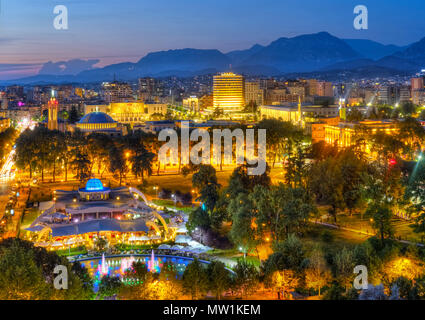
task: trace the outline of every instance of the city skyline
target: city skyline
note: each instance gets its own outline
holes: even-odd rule
[[[341,3],[328,0],[317,4],[313,1],[306,1],[301,9],[290,3],[263,2],[261,8],[253,1],[234,1],[230,4],[217,0],[212,7],[209,3],[198,3],[193,1],[183,6],[163,1],[152,3],[141,1],[136,4],[126,1],[117,5],[110,1],[101,6],[95,1],[64,1],[60,3],[68,7],[69,23],[69,30],[57,30],[53,28],[53,8],[59,3],[45,2],[34,9],[28,0],[13,1],[3,0],[0,16],[0,40],[2,44],[2,52],[0,56],[0,76],[4,79],[36,74],[43,63],[50,61],[64,61],[74,59],[95,59],[94,66],[99,67],[124,61],[135,62],[150,52],[182,48],[217,49],[225,53],[234,50],[246,49],[255,44],[267,45],[281,37],[294,37],[302,34],[326,31],[340,38],[368,39],[386,44],[407,45],[419,40],[424,36],[425,22],[421,19],[414,19],[416,13],[425,8],[425,4],[418,1],[412,1],[407,5],[401,5],[395,1],[387,1],[383,7],[378,1],[364,1],[369,11],[369,29],[360,31],[353,28],[353,8],[359,4],[352,0]]]

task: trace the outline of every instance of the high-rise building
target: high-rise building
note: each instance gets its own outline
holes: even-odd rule
[[[411,81],[411,87],[412,91],[416,90],[420,90],[424,89],[424,78],[420,77],[416,78],[412,78]]]
[[[399,98],[399,102],[402,103],[411,101],[411,92],[409,87],[401,87],[400,90]]]
[[[379,90],[379,97],[378,99],[379,103],[391,105],[395,105],[399,100],[400,94],[400,90],[398,87],[392,86],[382,86]]]
[[[307,86],[307,95],[312,96],[317,95],[317,80],[313,79],[308,79],[310,80],[306,80]]]
[[[9,98],[18,99],[23,99],[24,97],[24,89],[22,86],[14,85],[6,88],[6,91]]]
[[[0,108],[4,110],[8,109],[8,99],[5,93],[4,92],[0,92]]]
[[[317,89],[316,94],[319,96],[326,97],[330,97],[334,96],[332,83],[330,82],[322,81],[318,81],[317,84]]]
[[[138,96],[140,100],[153,100],[157,97],[159,97],[163,96],[164,92],[163,86],[162,86],[160,81],[153,78],[147,77],[143,78],[139,78],[138,83]]]
[[[102,92],[104,100],[108,103],[121,102],[125,102],[133,100],[133,91],[131,85],[127,83],[123,82],[113,81],[115,82],[108,82],[102,83]]]
[[[245,104],[244,95],[245,88],[243,76],[230,72],[224,73],[214,76],[213,81],[213,107],[214,109],[218,108],[223,110],[223,112],[237,112],[243,109]]]
[[[257,80],[256,82],[245,82],[245,103],[247,104],[253,102],[254,102],[259,106],[263,105],[264,103],[264,90],[260,88],[260,84]]]

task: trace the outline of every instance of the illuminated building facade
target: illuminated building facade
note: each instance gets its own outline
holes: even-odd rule
[[[244,94],[245,89],[244,80],[243,76],[239,75],[229,72],[214,76],[213,81],[213,109],[219,108],[223,110],[223,112],[237,112],[241,111],[244,107],[245,103]]]
[[[332,145],[336,145],[341,148],[344,148],[352,146],[356,144],[358,133],[361,129],[369,133],[367,134],[374,134],[379,131],[384,132],[387,134],[395,134],[397,130],[393,122],[389,121],[369,121],[352,122],[348,123],[340,123],[337,125],[325,125],[325,143]]]
[[[94,112],[101,112],[105,113],[111,117],[115,121],[125,124],[135,125],[140,124],[150,119],[151,116],[155,114],[166,114],[167,110],[167,105],[165,104],[156,103],[146,104],[140,101],[136,102],[112,103],[108,105],[85,105],[85,115]]]
[[[0,133],[4,131],[8,128],[10,127],[10,119],[2,117],[0,117]]]
[[[321,118],[330,118],[339,116],[339,108],[336,106],[325,107],[321,106],[307,105],[301,105],[301,110],[299,110],[298,104],[291,104],[289,105],[276,105],[268,106],[270,105],[260,107],[260,113],[262,118],[271,119],[278,119],[284,121],[291,122],[297,124],[302,120],[309,122],[313,122]]]
[[[311,136],[312,140],[313,144],[314,143],[321,141],[325,141],[325,130],[326,126],[338,126],[340,119],[339,117],[330,117],[326,118],[321,118],[314,122],[306,122],[305,125],[305,131],[307,135]]]
[[[183,100],[183,106],[187,108],[193,112],[199,112],[199,101],[198,97],[194,96],[191,96]]]

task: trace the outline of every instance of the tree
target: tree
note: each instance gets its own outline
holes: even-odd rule
[[[422,243],[424,238],[425,230],[425,161],[419,161],[415,169],[412,173],[409,179],[407,187],[405,193],[405,197],[409,200],[410,206],[410,211],[415,213],[414,218],[414,223],[412,226],[414,232],[422,234]]]
[[[274,245],[274,254],[272,255],[277,255],[278,259],[275,259],[274,267],[278,270],[289,269],[294,270],[300,272],[304,269],[306,265],[305,254],[305,248],[301,240],[294,235],[295,234],[290,234],[285,241],[276,243]]]
[[[353,271],[355,265],[353,252],[345,247],[334,255],[333,260],[335,276],[338,282],[341,286],[345,288],[346,293],[350,287],[353,281],[354,275]]]
[[[20,246],[13,246],[9,248],[2,248],[0,256],[0,267],[2,271],[0,274],[0,298],[3,300],[28,300],[49,299],[52,295],[53,287],[46,282],[43,276],[41,267],[36,264],[34,255],[32,251],[26,250]]]
[[[388,205],[387,205],[374,202],[368,206],[366,213],[372,216],[372,226],[377,232],[377,234],[380,238],[383,246],[385,238],[389,238],[393,236],[394,232],[394,228],[392,224],[392,213]]]
[[[306,270],[306,282],[307,288],[312,288],[318,291],[318,295],[321,296],[321,288],[330,282],[332,278],[330,272],[327,267],[326,262],[324,258],[323,253],[320,248],[316,246],[310,255],[309,260],[308,268]]]
[[[154,154],[148,151],[147,151],[144,147],[139,150],[137,150],[135,155],[131,158],[132,166],[132,172],[135,174],[136,178],[140,175],[142,178],[143,181],[145,172],[148,176],[151,176],[153,171],[152,167],[153,163],[153,160],[155,156]]]
[[[307,171],[306,160],[307,154],[306,149],[300,142],[289,154],[286,167],[285,177],[286,183],[287,183],[294,187],[302,187],[304,178]]]
[[[80,275],[88,271],[77,270],[71,266],[66,258],[60,257],[54,252],[48,252],[45,248],[34,247],[33,243],[16,238],[10,238],[3,240],[0,244],[0,267],[2,271],[0,274],[0,299],[36,300],[40,299],[53,300],[74,300],[85,299],[92,296],[92,287],[88,287],[89,278],[85,278],[88,282],[84,283]],[[68,289],[64,290],[58,290],[54,288],[54,282],[56,275],[53,271],[57,265],[62,265],[67,268],[68,280]]]
[[[186,293],[190,294],[193,300],[195,300],[203,298],[207,292],[208,288],[208,276],[204,266],[200,263],[198,259],[194,259],[192,263],[187,266],[184,272],[182,280],[183,282],[183,288]]]
[[[284,299],[288,299],[290,296],[290,292],[294,290],[297,286],[299,281],[295,274],[293,270],[281,270],[279,271],[275,271],[270,277],[265,284],[270,288],[274,288],[273,289],[277,294],[280,301],[282,296]]]
[[[397,122],[398,132],[397,138],[405,144],[407,153],[412,161],[414,160],[415,152],[422,149],[424,145],[425,134],[425,130],[421,124],[415,118],[409,117],[401,121]]]
[[[75,106],[72,106],[70,111],[68,121],[72,124],[73,124],[79,121],[80,117],[77,110]]]
[[[243,298],[252,293],[256,291],[259,281],[259,275],[257,270],[254,265],[245,260],[239,259],[234,269],[235,274],[236,272],[234,284],[237,291],[239,291],[241,298]]]
[[[111,297],[118,294],[122,285],[122,283],[119,277],[111,276],[107,275],[103,277],[102,278],[99,285],[99,289],[98,293],[102,298]]]
[[[90,276],[89,272],[86,268],[82,266],[80,262],[77,261],[73,263],[71,268],[72,272],[76,274],[76,276],[80,279],[84,293],[85,293],[84,298],[84,299],[89,300],[90,300],[94,298],[93,285],[93,280]]]
[[[49,163],[50,151],[51,151],[50,146],[51,136],[52,132],[44,127],[38,127],[33,130],[33,135],[35,146],[34,151],[34,158],[36,167],[41,171],[42,182],[44,182],[44,174],[47,167]]]
[[[243,248],[244,255],[257,245],[259,241],[254,226],[255,213],[254,212],[252,203],[247,194],[242,193],[236,198],[231,201],[228,207],[229,214],[232,214],[232,227],[230,232],[230,236],[234,244],[239,248]]]
[[[210,217],[208,213],[200,207],[198,207],[190,212],[188,220],[188,222],[186,225],[189,231],[190,232],[191,232],[197,228],[207,229],[210,228],[211,224]]]
[[[110,148],[109,153],[110,164],[109,165],[109,169],[111,173],[118,177],[120,186],[122,185],[122,181],[128,171],[127,161],[126,160],[124,155],[124,151],[122,147],[122,145],[115,144]]]
[[[316,209],[308,193],[303,188],[296,188],[296,189],[280,184],[277,186],[273,186],[268,189],[264,187],[260,186],[255,187],[253,192],[250,197],[253,204],[257,212],[257,223],[260,234],[270,233],[273,240],[278,241],[287,236],[291,233],[299,231],[304,227],[309,217]]]
[[[209,281],[209,288],[215,295],[216,299],[221,300],[221,297],[224,291],[230,287],[230,278],[229,271],[225,267],[224,263],[217,261],[213,261],[208,265],[207,270],[208,277]]]
[[[417,108],[412,102],[405,102],[401,105],[400,110],[401,114],[408,117],[415,113]]]
[[[336,158],[330,158],[323,161],[317,162],[312,166],[308,175],[309,180],[308,185],[310,190],[316,197],[316,201],[321,204],[330,206],[329,214],[333,216],[336,224],[337,220],[337,211],[345,208],[344,195],[343,191],[344,187],[344,181],[338,159]]]
[[[250,192],[254,190],[255,186],[262,186],[267,188],[271,185],[270,170],[269,166],[266,167],[266,172],[261,175],[248,175],[248,166],[246,162],[245,164],[238,166],[233,172],[229,180],[229,187],[227,188],[227,192],[230,197],[235,197],[238,193],[243,192]]]
[[[106,249],[108,244],[107,240],[101,237],[100,237],[95,241],[94,245],[97,251],[102,252]]]
[[[37,147],[35,143],[34,134],[30,129],[26,129],[25,131],[21,133],[21,134],[16,141],[16,147],[15,162],[17,167],[25,171],[28,170],[30,179],[32,178],[34,167],[35,169],[35,159],[34,155]]]
[[[57,164],[61,157],[62,156],[67,153],[67,147],[65,143],[64,142],[65,138],[64,134],[59,131],[53,131],[51,135],[50,139],[48,142],[50,147],[49,158],[49,162],[52,164],[53,168],[52,174],[53,182],[57,181],[56,180],[56,172]]]
[[[202,202],[202,206],[201,209],[207,212],[211,216],[212,216],[217,203],[219,199],[219,189],[220,185],[217,183],[216,170],[212,166],[208,165],[200,165],[198,171],[192,175],[192,183],[193,187],[199,191],[199,196],[197,200]],[[209,219],[215,221],[214,226],[217,230],[220,226],[222,221],[218,219]]]
[[[274,167],[276,162],[282,160],[290,154],[293,150],[294,146],[299,146],[304,137],[303,136],[303,132],[291,122],[285,122],[280,120],[274,119],[263,119],[257,126],[258,129],[263,129],[267,130],[267,147],[268,153],[267,155],[272,164],[272,167]]]
[[[348,122],[360,121],[364,120],[364,116],[362,112],[356,108],[353,108],[349,111],[348,112],[346,118]]]
[[[198,191],[200,191],[206,186],[210,184],[217,185],[218,185],[217,181],[216,172],[215,168],[210,165],[200,165],[198,171],[192,175],[192,184],[194,188],[198,189]]]
[[[76,155],[74,159],[71,163],[71,167],[76,171],[76,177],[80,182],[81,183],[86,180],[90,177],[90,169],[91,163],[88,158],[87,154],[77,151]]]

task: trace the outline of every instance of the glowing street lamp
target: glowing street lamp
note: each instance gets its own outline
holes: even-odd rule
[[[246,259],[246,249],[245,251],[243,247],[239,247],[239,251],[243,253],[244,255],[244,259]]]

